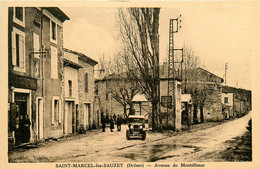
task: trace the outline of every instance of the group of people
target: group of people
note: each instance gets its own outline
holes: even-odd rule
[[[111,132],[113,132],[115,123],[116,123],[117,127],[117,131],[121,131],[121,125],[123,121],[122,117],[119,115],[116,116],[115,113],[112,117],[112,115],[110,115],[110,119],[107,113],[106,117],[103,113],[101,117],[102,128],[102,132],[105,132],[106,124],[110,123],[108,124],[110,124],[110,128]]]

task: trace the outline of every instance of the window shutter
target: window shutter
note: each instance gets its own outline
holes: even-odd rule
[[[25,51],[24,50],[24,37],[19,35],[19,49],[20,59],[19,64],[20,62],[20,67],[24,67],[25,62],[24,64],[25,57],[24,54]]]
[[[33,35],[33,44],[34,52],[39,52],[40,48],[40,46],[39,42],[40,44],[39,39],[39,35],[34,32]],[[36,58],[39,58],[39,54],[34,54],[35,59]]]
[[[55,107],[54,103],[55,105],[55,101],[56,100],[52,99],[52,105],[51,118],[51,123],[53,126],[54,122],[54,116],[55,111]]]
[[[12,65],[16,66],[17,65],[16,54],[16,39],[15,34],[16,33],[12,32]]]
[[[51,77],[54,78],[58,78],[58,74],[57,72],[58,70],[57,65],[58,67],[57,62],[58,62],[57,57],[57,48],[53,47],[51,47]]]
[[[62,119],[61,113],[62,115],[61,110],[61,100],[59,100],[59,108],[58,112],[59,116],[58,114],[59,121],[58,119],[59,123],[61,123]]]

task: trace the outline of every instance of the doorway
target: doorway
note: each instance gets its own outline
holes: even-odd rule
[[[90,109],[90,104],[86,103],[84,105],[84,126],[85,130],[90,129],[91,129],[90,118],[91,117],[90,114],[91,110]]]
[[[73,125],[75,124],[74,119],[75,119],[74,116],[74,110],[73,112],[74,106],[74,101],[65,101],[65,105],[64,118],[64,134],[69,134],[73,133],[74,129],[75,126]]]
[[[29,102],[29,94],[25,93],[15,93],[14,98],[16,109],[16,126],[17,126],[15,130],[15,141],[17,145],[24,143],[30,142],[31,135],[30,130],[30,125],[31,127],[29,112],[30,107]]]
[[[37,131],[37,139],[43,139],[43,117],[44,119],[43,114],[43,99],[41,98],[37,98],[37,101],[36,105],[37,103],[36,121],[37,125],[36,123]]]

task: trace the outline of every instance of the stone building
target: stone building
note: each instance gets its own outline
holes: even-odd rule
[[[182,86],[184,93],[188,93],[191,94],[191,95],[193,106],[192,108],[193,110],[191,121],[193,123],[211,121],[219,121],[223,119],[222,110],[221,99],[222,87],[223,79],[208,71],[202,68],[198,68],[194,70],[189,70],[193,72],[193,73],[185,79],[183,77]]]
[[[95,90],[96,96],[96,105],[100,107],[100,111],[106,115],[110,116],[115,114],[116,115],[120,115],[124,117],[128,107],[129,110],[129,104],[127,107],[127,103],[124,100],[128,99],[121,99],[120,98],[116,99],[115,95],[119,96],[121,94],[125,95],[127,94],[120,93],[121,88],[127,89],[123,92],[130,92],[129,96],[132,94],[130,90],[129,85],[125,80],[126,78],[122,76],[119,79],[116,75],[112,74],[108,75],[110,74],[103,72],[96,78],[95,83],[96,92]]]
[[[222,85],[223,79],[206,70],[202,68],[195,68],[191,69],[183,70],[182,75],[182,81],[180,81],[181,85],[181,94],[190,94],[192,101],[192,107],[186,108],[189,112],[193,112],[190,115],[186,114],[189,118],[190,122],[188,124],[209,121],[218,121],[222,120],[222,108],[221,101]],[[160,65],[160,77],[168,77],[168,72],[167,63],[162,64],[164,65]],[[169,89],[165,83],[161,90],[161,95]]]
[[[85,55],[79,52],[63,48],[65,58],[64,61],[65,70],[64,68],[65,84],[65,112],[64,112],[66,124],[65,125],[68,129],[65,130],[67,134],[75,132],[83,132],[79,130],[85,129],[85,131],[99,126],[100,118],[100,113],[98,107],[94,107],[94,88],[95,90],[94,81],[94,67],[97,63],[96,61]]]
[[[32,142],[45,138],[63,136],[63,130],[62,113],[63,107],[62,103],[63,93],[62,83],[63,79],[63,54],[62,50],[63,42],[63,22],[70,19],[58,8],[47,8],[25,7],[9,7],[8,12],[8,71],[9,75],[8,86],[8,101],[9,105],[8,130],[9,142],[12,144],[18,144]],[[27,114],[30,124],[29,131],[28,129],[24,130],[24,120]],[[28,138],[22,138],[24,134]]]
[[[228,109],[229,116],[226,118],[230,118],[240,117],[252,110],[252,103],[251,98],[252,100],[251,92],[250,90],[246,90],[244,89],[227,86],[223,86],[222,89],[222,97],[223,109],[226,109],[227,106],[231,108]]]

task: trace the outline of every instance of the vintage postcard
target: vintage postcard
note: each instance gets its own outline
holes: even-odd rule
[[[245,2],[167,1],[150,1],[121,2],[109,1],[89,2],[47,1],[43,2],[3,1],[1,5],[1,117],[1,168],[158,168],[232,168],[236,167],[252,169],[259,168],[259,115],[256,103],[258,102],[260,41],[260,3],[252,1]]]

